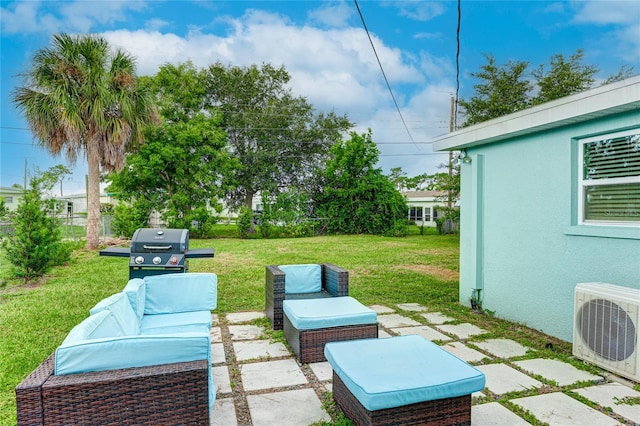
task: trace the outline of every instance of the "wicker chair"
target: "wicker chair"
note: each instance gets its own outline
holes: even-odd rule
[[[266,265],[266,272],[265,295],[265,308],[266,314],[273,326],[273,330],[283,330],[283,301],[286,299],[294,299],[349,296],[349,275],[348,271],[333,264],[325,263],[321,264],[322,270],[322,288],[320,292],[296,294],[285,293],[285,272],[280,269],[277,265]]]
[[[54,375],[54,355],[51,355],[16,387],[17,425],[125,425],[167,425],[184,424],[208,426],[210,422],[208,403],[208,366],[206,360],[76,374]]]

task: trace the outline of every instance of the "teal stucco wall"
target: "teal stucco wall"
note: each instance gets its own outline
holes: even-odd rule
[[[496,316],[521,323],[567,341],[572,341],[574,287],[580,282],[603,282],[640,289],[640,227],[609,227],[577,226],[577,173],[579,169],[576,139],[640,126],[640,115],[634,111],[505,140],[467,148],[472,163],[461,165],[461,245],[460,302],[468,305],[473,288],[482,288],[483,308],[496,312]]]

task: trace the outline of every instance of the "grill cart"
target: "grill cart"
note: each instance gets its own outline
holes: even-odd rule
[[[101,256],[129,257],[129,278],[142,278],[146,276],[170,273],[188,273],[188,259],[197,258],[214,258],[214,248],[197,249],[189,250],[189,235],[187,229],[158,229],[142,228],[136,230],[131,240],[131,248],[112,247],[100,251]]]

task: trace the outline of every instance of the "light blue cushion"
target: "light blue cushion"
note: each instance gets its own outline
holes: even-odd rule
[[[280,265],[279,269],[285,273],[285,294],[296,293],[307,293],[320,292],[322,289],[322,269],[320,264],[303,264],[301,265]]]
[[[113,314],[109,310],[105,310],[90,316],[74,327],[66,337],[62,344],[71,344],[88,340],[93,339],[116,337],[124,336],[125,333]]]
[[[90,311],[90,315],[106,310],[111,311],[119,323],[126,335],[135,335],[139,334],[140,328],[140,321],[133,309],[129,301],[129,297],[123,293],[117,293],[97,303]]]
[[[410,335],[381,339],[368,339],[326,343],[324,351],[325,356],[335,372],[351,392],[366,409],[372,411],[403,406],[419,402],[463,396],[483,389],[485,385],[485,377],[483,373],[431,342],[418,335]]]
[[[351,325],[374,324],[377,322],[377,313],[363,305],[355,299],[349,296],[341,297],[306,299],[300,299],[284,300],[283,305],[283,311],[293,326],[299,330],[306,330]]]
[[[128,297],[131,305],[140,320],[142,318],[144,314],[145,298],[145,283],[143,279],[139,278],[129,279],[129,281],[123,290],[123,291]]]
[[[140,334],[173,334],[183,332],[202,330],[210,330],[212,323],[211,311],[197,311],[195,312],[183,312],[171,314],[167,314],[145,315],[142,320],[140,330]]]
[[[56,349],[55,360],[55,374],[69,374],[108,370],[202,360],[211,362],[210,347],[210,337],[208,331],[203,331],[198,333],[187,333],[170,335],[124,336],[89,340],[73,343],[65,343]]]
[[[159,314],[198,311],[211,311],[217,307],[217,275],[210,273],[178,273],[174,274],[166,274],[144,277],[146,298],[144,314]]]

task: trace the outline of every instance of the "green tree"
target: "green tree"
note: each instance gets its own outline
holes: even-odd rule
[[[237,160],[237,164],[226,177],[230,189],[227,194],[228,205],[236,208],[242,205],[251,208],[253,196],[260,191],[277,192],[281,189],[304,186],[318,172],[328,155],[331,145],[340,140],[342,133],[353,126],[345,116],[338,116],[333,113],[315,114],[312,107],[304,97],[295,97],[287,87],[290,77],[284,67],[277,68],[266,63],[260,67],[253,65],[249,67],[225,66],[217,62],[207,69],[208,79],[207,92],[212,105],[220,108],[223,115],[223,125],[227,133],[230,153]]]
[[[124,164],[126,151],[143,140],[143,126],[156,120],[156,111],[151,98],[137,84],[134,58],[119,49],[112,53],[106,40],[99,36],[58,34],[53,36],[52,46],[38,50],[33,57],[33,63],[25,75],[25,85],[16,88],[12,96],[13,101],[24,114],[38,142],[54,155],[64,152],[71,164],[80,156],[85,156],[88,164],[88,203],[87,248],[92,249],[97,248],[99,241],[100,209],[99,187],[101,166],[105,171],[117,170]]]
[[[218,125],[219,121],[216,117],[207,117],[203,114],[199,114],[185,122],[167,123],[162,126],[150,129],[147,133],[147,142],[134,154],[128,155],[127,166],[117,173],[110,174],[107,179],[110,183],[109,190],[118,194],[117,198],[130,202],[142,198],[153,209],[158,210],[169,227],[189,229],[196,235],[201,236],[206,234],[209,227],[215,219],[212,215],[212,209],[220,211],[221,207],[217,201],[222,197],[223,191],[221,184],[223,174],[228,166],[226,154],[223,150],[225,143],[225,134]]]
[[[527,77],[527,71],[528,63],[524,61],[509,61],[505,66],[499,66],[492,55],[484,55],[487,63],[481,66],[481,70],[470,75],[481,82],[474,85],[475,94],[467,100],[460,98],[459,103],[465,113],[465,127],[515,112],[526,108],[530,105],[529,94],[533,87]]]
[[[127,157],[126,166],[120,172],[111,174],[106,178],[110,183],[109,190],[116,193],[118,198],[131,203],[141,203],[144,199],[144,205],[159,211],[169,227],[189,229],[195,236],[205,236],[215,219],[211,212],[222,210],[218,200],[224,198],[223,176],[230,174],[233,166],[225,149],[227,136],[221,127],[221,116],[216,109],[205,105],[205,96],[203,74],[189,62],[178,66],[169,64],[162,66],[156,76],[144,79],[144,84],[156,97],[163,120],[163,125],[148,128],[145,134],[147,142],[135,153]]]
[[[7,237],[3,243],[8,260],[14,267],[16,276],[23,278],[25,283],[43,275],[52,267],[63,263],[70,259],[72,247],[62,241],[58,222],[54,215],[54,208],[55,200],[45,198],[45,192],[50,190],[57,182],[56,172],[51,170],[31,178],[29,188],[25,190],[22,198],[13,216],[14,234]]]
[[[580,49],[567,58],[561,54],[552,55],[548,71],[541,65],[530,73],[528,69],[528,62],[522,61],[510,61],[504,65],[497,65],[492,55],[485,55],[487,63],[481,67],[481,71],[470,75],[480,81],[474,87],[475,92],[468,100],[462,99],[458,102],[464,111],[465,117],[464,127],[499,117],[524,109],[530,106],[540,104],[583,91],[592,87],[595,81],[595,75],[599,71],[597,67],[583,63],[584,52]],[[618,73],[605,80],[605,84],[623,79],[632,75],[633,67],[622,66]]]
[[[405,199],[387,177],[383,175],[381,169],[374,167],[378,160],[379,151],[371,138],[371,131],[360,135],[352,131],[350,139],[334,145],[323,178],[323,190],[314,195],[313,200],[317,217],[328,218],[328,232],[355,234],[361,233],[387,235],[398,235],[406,233],[407,204]]]
[[[592,86],[595,80],[594,76],[599,70],[594,66],[587,65],[582,63],[584,52],[580,49],[568,58],[561,54],[552,55],[549,72],[545,72],[544,65],[540,65],[532,74],[540,91],[532,100],[532,104],[536,105],[586,90]]]
[[[121,237],[131,238],[137,229],[148,227],[149,217],[152,209],[149,203],[141,197],[129,200],[128,202],[123,202],[116,205],[113,212],[114,217],[111,225],[114,235]]]

